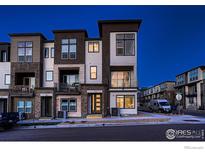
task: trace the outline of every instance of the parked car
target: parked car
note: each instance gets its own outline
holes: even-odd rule
[[[4,113],[0,114],[0,129],[1,127],[0,131],[2,129],[6,129],[11,127],[15,125],[19,120],[19,113],[17,112],[7,112],[9,113]]]
[[[173,110],[171,110],[171,106],[167,100],[165,99],[153,99],[155,100],[151,100],[149,104],[149,109],[154,112],[160,112],[169,113]]]

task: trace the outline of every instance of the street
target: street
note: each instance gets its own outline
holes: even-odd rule
[[[66,128],[34,129],[12,129],[4,132],[0,132],[0,141],[170,141],[167,139],[165,134],[167,129],[175,129],[188,130],[186,129],[195,130],[200,130],[205,129],[205,124],[163,124],[161,125],[149,125],[127,126],[104,127],[75,128]],[[176,138],[171,141],[205,141],[201,138],[196,139],[188,138],[190,139],[182,138]]]

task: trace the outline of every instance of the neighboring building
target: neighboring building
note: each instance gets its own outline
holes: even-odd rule
[[[170,104],[174,105],[175,103],[175,91],[174,86],[175,88],[175,82],[173,81],[166,81],[161,83],[160,83],[156,85],[146,89],[146,90],[143,91],[143,95],[142,98],[143,96],[142,100],[145,102],[148,102],[153,99],[166,99],[168,100]]]
[[[40,33],[26,33],[10,34],[11,40],[11,49],[9,50],[9,44],[1,43],[0,47],[3,57],[3,62],[0,62],[0,71],[4,74],[0,82],[1,86],[0,93],[0,98],[7,103],[0,103],[0,110],[4,111],[25,112],[28,118],[38,118],[57,117],[62,116],[62,111],[66,111],[68,117],[102,117],[110,115],[112,108],[120,108],[121,114],[137,114],[137,34],[141,20],[107,20],[98,22],[100,34],[100,38],[89,38],[86,30],[54,30],[54,40],[48,40]],[[7,108],[3,110],[1,104],[6,104]],[[4,53],[6,50],[6,57]],[[11,59],[9,63],[9,58]]]
[[[0,42],[0,113],[2,113],[8,111],[8,107],[9,103],[8,103],[10,100],[9,96],[10,74],[11,74],[10,69],[11,68],[10,63],[10,43],[2,42]]]
[[[205,81],[204,83],[205,75],[205,66],[198,66],[176,76],[176,91],[182,95],[182,102],[184,109],[190,110],[205,109]]]

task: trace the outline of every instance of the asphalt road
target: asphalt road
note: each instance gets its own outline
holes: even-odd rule
[[[0,132],[0,141],[170,141],[166,137],[165,133],[167,129],[172,129],[176,130],[180,129],[185,130],[189,129],[192,130],[200,130],[205,129],[205,125],[201,124],[178,124],[172,125],[158,125],[124,126],[109,127],[83,128],[72,128],[40,129],[12,129],[4,132]],[[205,139],[200,138],[196,139],[188,138],[189,139],[183,138],[176,138],[171,141],[205,141]]]

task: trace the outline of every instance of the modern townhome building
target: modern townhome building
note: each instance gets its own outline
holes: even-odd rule
[[[205,109],[205,81],[204,83],[205,75],[205,66],[199,66],[177,75],[176,78],[176,91],[182,95],[182,99],[181,102],[183,105],[184,109],[191,110]]]
[[[109,116],[112,112],[112,108],[119,108],[122,115],[133,114],[137,114],[137,48],[137,36],[141,20],[104,20],[98,22],[100,38],[89,38],[86,30],[82,29],[74,30],[53,30],[54,40],[47,40],[43,34],[39,33],[17,33],[9,34],[12,43],[0,43],[0,49],[1,53],[0,56],[1,60],[0,65],[1,76],[0,85],[0,112],[10,111],[26,113],[27,118],[50,118],[63,117],[66,112],[66,117],[102,117]]]
[[[9,87],[10,83],[10,70],[11,66],[10,61],[10,43],[2,42],[0,42],[0,114],[4,112],[8,111],[8,105],[10,101]]]
[[[144,97],[140,100],[143,100],[143,104],[145,102],[148,102],[153,99],[167,99],[171,105],[175,104],[175,88],[174,90],[175,85],[175,81],[166,81],[161,83],[160,83],[147,89],[143,91],[143,95],[141,96]]]

